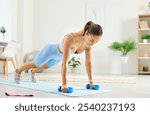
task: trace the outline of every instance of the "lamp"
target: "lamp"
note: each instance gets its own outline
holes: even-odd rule
[[[0,29],[0,31],[3,35],[3,40],[4,42],[5,35],[4,35],[6,32],[5,27],[3,25]]]

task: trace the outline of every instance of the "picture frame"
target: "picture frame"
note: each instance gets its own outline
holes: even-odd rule
[[[105,13],[105,7],[104,3],[87,3],[86,5],[85,16],[86,20],[85,18],[86,22],[90,21],[94,21],[93,22],[98,24],[102,26],[103,27],[104,27]]]

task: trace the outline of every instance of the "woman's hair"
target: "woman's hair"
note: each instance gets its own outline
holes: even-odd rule
[[[88,21],[84,27],[84,31],[83,34],[84,36],[86,32],[89,34],[93,35],[97,35],[98,36],[103,34],[103,32],[102,28],[99,24],[95,24],[91,21],[89,21],[89,23]]]

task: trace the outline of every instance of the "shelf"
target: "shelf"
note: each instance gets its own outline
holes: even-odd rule
[[[145,18],[150,17],[150,14],[139,14],[139,16],[138,14],[139,18]]]
[[[150,45],[150,43],[138,43],[138,45]]]
[[[150,74],[150,71],[146,72],[140,71],[137,72],[140,74]]]
[[[147,41],[147,43],[143,42],[142,38],[141,40],[142,33],[143,35],[146,34],[150,35],[150,14],[139,14],[138,17],[138,31],[137,29],[138,33],[137,46],[137,54],[138,52],[137,57],[138,55],[137,60],[137,67],[138,65],[137,69],[138,67],[137,73],[143,75],[141,74],[145,75],[144,74],[150,75],[150,67],[148,67],[149,70],[147,71],[143,71],[143,67],[147,65],[150,65],[150,40]]]
[[[150,59],[150,57],[138,57],[138,59]]]
[[[150,28],[141,28],[137,30],[141,31],[149,31],[150,29]]]

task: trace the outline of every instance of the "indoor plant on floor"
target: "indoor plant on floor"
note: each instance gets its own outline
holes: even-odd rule
[[[135,49],[136,45],[135,41],[133,40],[126,40],[122,42],[116,42],[118,41],[113,42],[109,47],[111,49],[115,51],[120,51],[122,54],[121,55],[123,62],[127,62],[128,60],[128,53]]]
[[[68,66],[72,67],[71,68],[71,73],[76,73],[77,69],[78,66],[81,65],[80,58],[78,57],[73,57],[75,56],[71,57],[71,58],[68,62]]]
[[[120,51],[121,53],[121,58],[122,66],[121,64],[122,70],[122,74],[126,74],[127,76],[128,72],[128,53],[135,49],[136,45],[135,41],[133,40],[126,40],[122,42],[116,42],[118,41],[113,42],[109,47],[111,49],[115,51]]]
[[[113,42],[109,47],[111,49],[115,51],[120,51],[121,53],[121,63],[122,61],[121,66],[122,70],[122,74],[126,74],[127,76],[128,72],[128,53],[134,50],[136,45],[135,41],[133,40],[126,40],[122,42],[116,42],[118,41]]]

